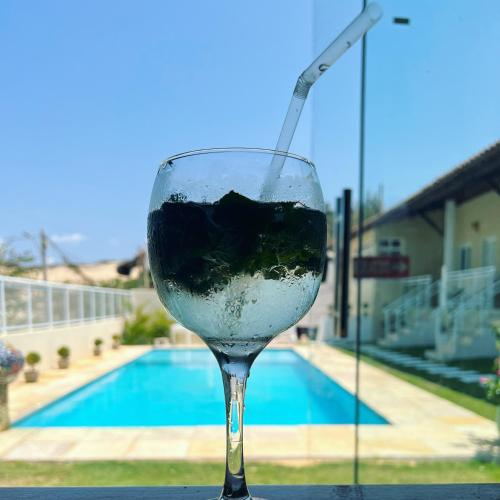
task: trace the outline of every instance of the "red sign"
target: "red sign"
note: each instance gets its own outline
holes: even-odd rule
[[[364,257],[354,259],[354,278],[404,278],[409,276],[410,270],[410,261],[408,256],[396,255],[392,255],[388,256]]]

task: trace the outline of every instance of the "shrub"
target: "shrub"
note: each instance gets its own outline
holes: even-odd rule
[[[122,343],[130,345],[147,344],[152,344],[155,338],[160,337],[168,337],[170,334],[170,328],[174,321],[164,312],[160,310],[155,311],[153,314],[149,315],[144,312],[142,308],[138,308],[133,317],[125,322],[122,338]]]
[[[149,334],[151,338],[152,343],[156,337],[170,337],[170,326],[174,323],[173,319],[168,316],[164,311],[160,310],[156,310],[150,317],[149,326]]]
[[[41,357],[39,353],[35,352],[31,352],[27,354],[26,359],[26,363],[32,368],[41,361]]]
[[[122,336],[119,334],[115,334],[112,336],[112,340],[116,342],[120,341]]]
[[[490,380],[486,385],[486,399],[496,406],[500,405],[500,377],[496,376]]]
[[[103,344],[103,340],[99,338],[96,338],[94,341],[94,345],[97,347],[101,346]]]
[[[65,359],[69,358],[70,354],[70,350],[67,346],[63,346],[58,349],[57,353],[61,358]]]
[[[500,371],[497,367],[497,372],[487,377],[481,377],[480,382],[482,387],[485,392],[486,400],[495,405],[500,405]]]

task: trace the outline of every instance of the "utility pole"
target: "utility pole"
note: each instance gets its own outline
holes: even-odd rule
[[[149,260],[148,247],[146,243],[144,251],[143,266],[143,284],[144,288],[149,288],[150,286],[149,269]]]
[[[41,229],[40,234],[40,244],[41,258],[43,277],[43,281],[47,281],[48,278],[47,273],[47,237],[43,229]]]

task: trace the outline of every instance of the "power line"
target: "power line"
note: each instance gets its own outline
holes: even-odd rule
[[[58,245],[51,239],[45,235],[46,240],[50,245],[59,255],[63,261],[66,266],[72,270],[82,278],[87,284],[92,285],[95,283],[90,277],[85,274],[78,264],[76,264],[70,260]]]
[[[43,229],[41,229],[39,237],[35,236],[28,232],[23,232],[23,237],[33,242],[40,253],[40,255],[43,278],[46,282],[48,273],[47,250],[49,245],[60,257],[65,265],[83,279],[85,283],[91,285],[95,284],[92,278],[85,274],[78,264],[74,263],[58,245],[49,237],[47,235]]]

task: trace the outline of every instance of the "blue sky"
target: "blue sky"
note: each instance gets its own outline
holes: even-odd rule
[[[274,147],[296,78],[312,58],[355,14],[361,3],[349,0],[257,0],[246,2],[232,0],[134,1],[3,0],[0,4],[0,54],[3,72],[0,96],[0,238],[46,229],[76,261],[130,257],[144,240],[148,201],[158,162],[171,154],[199,147],[238,146]],[[367,184],[370,189],[383,181],[388,204],[397,201],[471,154],[500,137],[498,88],[500,72],[496,61],[500,44],[495,21],[500,18],[500,2],[489,0],[445,0],[436,3],[430,0],[383,0],[386,16],[369,37],[368,61]],[[327,200],[331,202],[343,187],[357,185],[357,159],[359,76],[359,48],[355,48],[319,80],[306,107],[291,150],[315,159]],[[391,24],[392,15],[411,15],[412,23],[408,28]]]
[[[386,207],[395,204],[485,147],[500,139],[500,67],[498,63],[500,51],[500,1],[494,0],[377,0],[384,10],[384,16],[369,34],[367,44],[366,146],[365,187],[373,192],[383,183]],[[314,116],[314,160],[319,168],[324,191],[330,196],[333,190],[337,194],[344,186],[353,188],[357,197],[358,176],[359,50],[355,48],[331,70],[335,75],[324,75],[331,80],[318,82],[315,89]],[[317,48],[324,46],[328,38],[329,20],[350,3],[351,13],[343,12],[343,23],[356,11],[354,3],[340,0],[316,0],[314,40]],[[410,17],[409,26],[394,25],[393,17]]]

